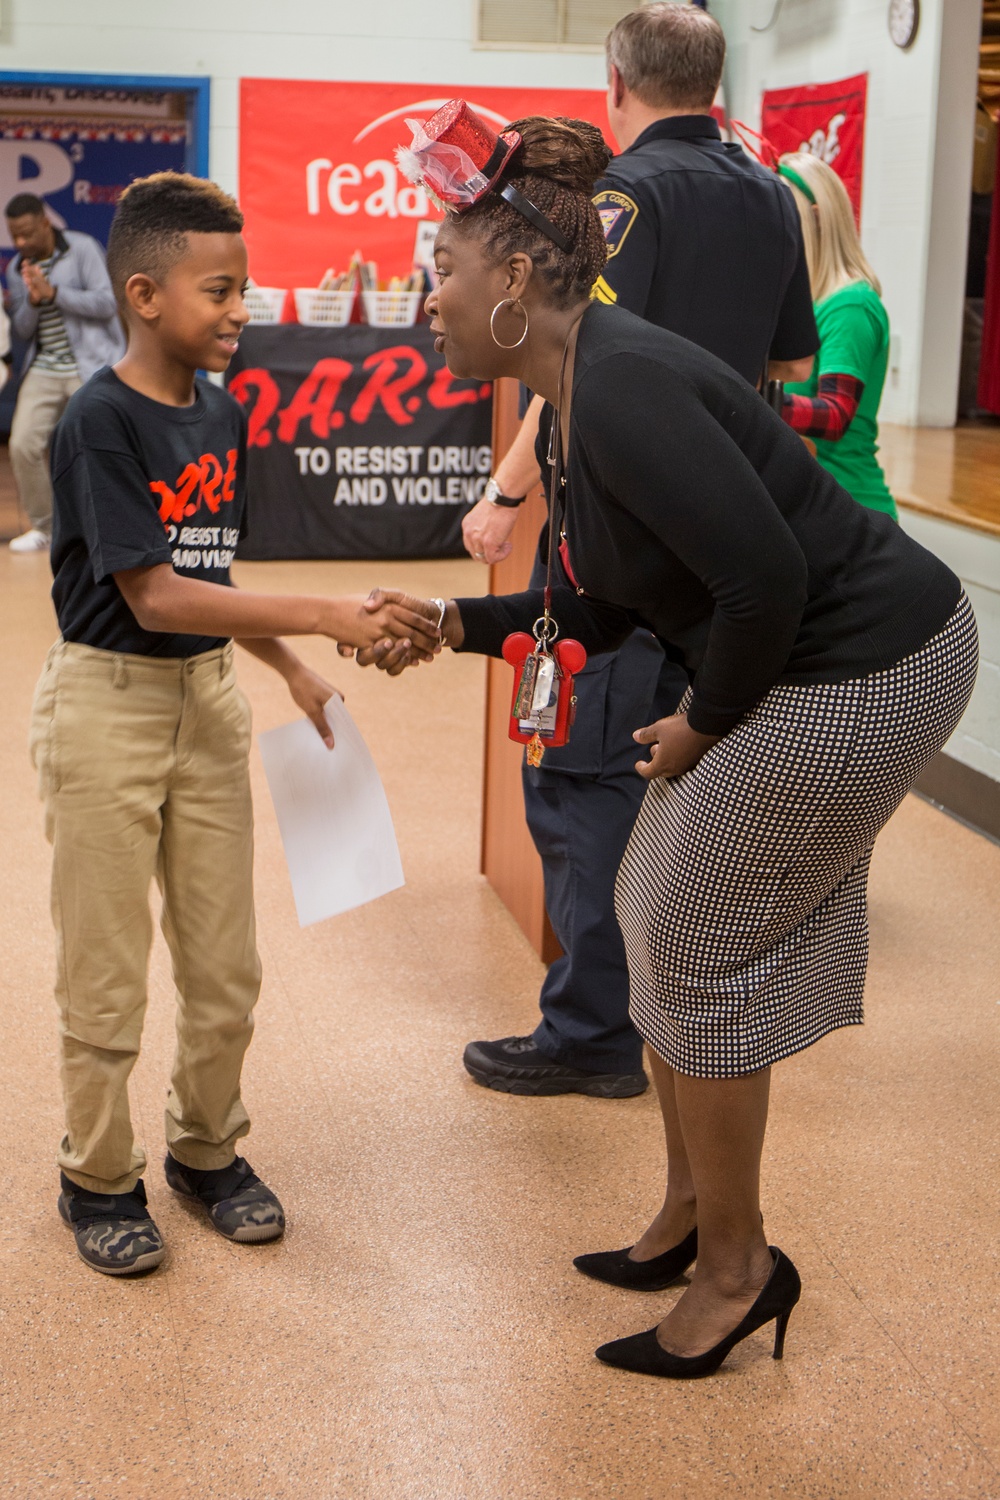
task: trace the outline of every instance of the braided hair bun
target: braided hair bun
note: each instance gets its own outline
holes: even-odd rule
[[[501,185],[510,182],[568,237],[570,248],[565,252],[493,191],[456,219],[460,228],[481,238],[485,255],[496,264],[520,250],[531,256],[535,269],[558,306],[568,306],[588,296],[607,259],[602,225],[592,201],[595,184],[603,176],[612,155],[599,129],[588,122],[563,118],[527,117],[510,124],[523,138],[501,177]]]
[[[513,169],[546,178],[571,190],[591,196],[596,183],[604,174],[612,157],[599,128],[585,121],[554,117],[529,117],[513,123],[511,128],[521,135],[522,143],[512,162]]]

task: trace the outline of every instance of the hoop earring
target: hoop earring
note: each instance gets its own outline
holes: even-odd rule
[[[502,349],[513,349],[521,346],[527,337],[529,324],[528,315],[519,299],[505,298],[495,306],[490,317],[490,330],[494,343]],[[504,344],[496,337],[494,321],[499,310],[504,306],[518,307],[524,318],[524,329],[519,339],[514,344]]]

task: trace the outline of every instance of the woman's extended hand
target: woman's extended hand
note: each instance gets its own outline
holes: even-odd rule
[[[392,676],[399,676],[406,668],[418,666],[420,662],[434,660],[433,655],[417,651],[407,640],[395,641],[388,638],[356,651],[349,645],[338,643],[338,653],[345,658],[355,657],[357,664],[363,667],[374,666]]]
[[[442,627],[433,651],[424,650],[417,634],[411,631],[411,638],[396,639],[387,636],[355,652],[350,644],[340,643],[337,648],[342,657],[354,656],[360,666],[374,666],[392,676],[397,676],[409,666],[416,666],[422,661],[432,661],[443,645],[458,646],[465,636],[455,601],[448,601]],[[364,606],[370,611],[378,610],[382,601],[417,614],[436,629],[440,611],[439,604],[432,600],[424,600],[391,589],[374,591]]]
[[[689,727],[686,714],[676,714],[634,732],[633,738],[639,745],[653,745],[654,749],[650,760],[636,762],[635,770],[648,782],[661,776],[677,777],[692,769],[720,737],[702,734]]]

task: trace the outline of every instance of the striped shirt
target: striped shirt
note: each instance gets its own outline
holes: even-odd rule
[[[58,375],[76,375],[78,371],[61,312],[56,302],[38,307],[37,351],[32,367]],[[54,254],[47,259],[37,263],[38,268],[47,279],[56,258]]]

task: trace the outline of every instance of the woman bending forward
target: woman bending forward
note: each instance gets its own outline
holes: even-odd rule
[[[800,1286],[794,1265],[765,1239],[758,1198],[771,1066],[839,1027],[860,1024],[867,955],[866,880],[874,840],[926,763],[951,735],[971,695],[977,664],[976,625],[958,579],[884,514],[859,507],[752,388],[717,358],[632,314],[588,300],[606,255],[601,225],[589,195],[608,158],[600,133],[581,123],[534,118],[515,123],[523,141],[490,193],[442,224],[435,249],[440,283],[426,304],[449,368],[457,377],[516,377],[560,410],[565,469],[564,552],[578,587],[555,589],[551,610],[562,632],[595,653],[616,648],[637,625],[650,629],[689,669],[691,688],[678,713],[634,734],[653,753],[636,767],[650,784],[617,880],[617,910],[628,953],[632,1019],[648,1045],[666,1133],[668,1172],[664,1204],[634,1247],[577,1259],[579,1269],[620,1286],[661,1289],[698,1261],[690,1283],[657,1328],[601,1347],[598,1357],[624,1368],[675,1377],[708,1373],[753,1329],[777,1320],[776,1356]],[[498,656],[508,632],[530,630],[543,609],[539,590],[446,602],[441,638],[452,648]],[[498,194],[508,182],[570,246],[567,251]],[[402,666],[399,648],[381,663]]]

